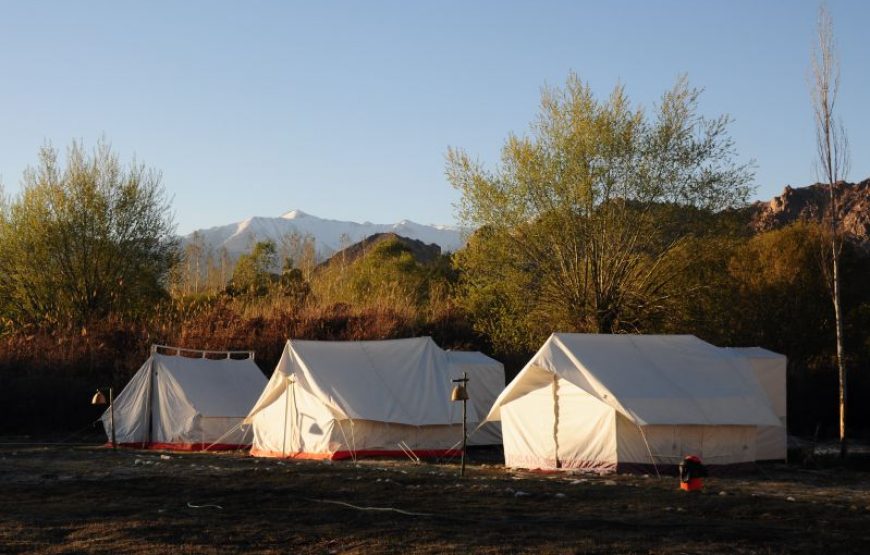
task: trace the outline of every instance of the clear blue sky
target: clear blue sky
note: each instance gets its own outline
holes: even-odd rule
[[[4,2],[0,11],[0,175],[8,193],[18,191],[22,170],[35,161],[38,148],[47,141],[64,148],[75,137],[91,145],[104,134],[125,160],[133,156],[162,171],[181,232],[297,208],[324,217],[386,223],[406,218],[423,223],[452,223],[457,195],[444,178],[444,152],[449,145],[462,147],[492,165],[508,132],[525,132],[535,115],[542,84],[560,85],[572,69],[603,96],[620,80],[633,100],[648,106],[685,71],[694,85],[705,89],[701,108],[708,114],[729,113],[736,119],[731,131],[742,157],[757,160],[757,198],[770,198],[786,184],[804,185],[814,180],[812,122],[806,80],[818,6],[815,1],[486,2],[426,2],[41,2]],[[870,178],[870,45],[867,41],[870,2],[835,0],[830,3],[842,66],[841,113],[852,143],[852,179]]]

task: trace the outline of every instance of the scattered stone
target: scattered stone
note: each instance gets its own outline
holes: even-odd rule
[[[728,495],[727,492],[723,491],[721,491],[717,494],[720,496],[726,496]]]
[[[553,497],[560,498],[564,498],[567,496],[563,493],[557,493],[553,495],[555,496]]]
[[[612,480],[605,480],[603,483],[603,485],[610,486],[614,486],[618,485],[616,481]]]
[[[526,492],[522,491],[516,491],[514,495],[516,496],[514,497],[520,497],[529,496],[530,494]]]
[[[160,454],[160,459],[163,460],[170,460],[171,458],[171,456],[163,454],[161,456]]]
[[[790,502],[794,502],[797,500],[794,497],[790,496],[789,495],[786,499],[786,501]]]

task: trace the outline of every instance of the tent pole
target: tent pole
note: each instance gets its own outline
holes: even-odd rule
[[[291,430],[291,440],[295,441],[296,449],[296,453],[301,452],[301,426],[299,419],[298,407],[295,392],[295,378],[291,378],[290,387],[290,395],[293,405],[293,430]],[[295,440],[292,433],[295,429]]]
[[[111,435],[111,439],[113,451],[117,449],[117,445],[116,438],[114,417],[113,396],[113,389],[110,385],[109,390],[109,407],[110,413]]]
[[[466,459],[467,435],[467,396],[462,400],[463,414],[463,424],[462,431],[463,429],[462,447],[461,466],[460,477],[463,477],[465,473]],[[464,372],[463,377],[465,383],[468,383],[467,372]]]
[[[558,426],[559,424],[559,411],[558,388],[558,377],[554,372],[553,377],[553,383],[552,388],[553,392],[554,414],[553,436],[554,442],[554,456],[555,468],[561,468],[561,462],[559,458]]]
[[[152,442],[153,426],[153,401],[154,379],[156,372],[154,368],[153,357],[148,367],[148,398],[146,410],[147,432],[142,445],[142,448],[146,448],[148,444]]]
[[[289,412],[290,396],[292,384],[288,376],[286,379],[285,395],[286,399],[285,404],[284,419],[284,423],[282,443],[282,457],[286,457],[286,446],[287,426],[288,414]]]

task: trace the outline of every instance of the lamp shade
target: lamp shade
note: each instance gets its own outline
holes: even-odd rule
[[[105,395],[98,389],[91,399],[91,405],[103,405],[108,404]]]
[[[453,387],[451,395],[451,401],[461,401],[468,400],[469,398],[467,391],[464,385],[457,385]]]

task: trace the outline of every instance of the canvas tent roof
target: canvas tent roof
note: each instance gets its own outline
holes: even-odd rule
[[[377,341],[324,341],[288,340],[284,354],[275,372],[285,376],[293,376],[298,386],[315,395],[338,419],[354,419],[420,426],[461,422],[461,406],[450,401],[452,368],[449,356],[428,337]],[[250,423],[254,415],[275,401],[283,392],[283,387],[267,387],[245,421]],[[469,403],[469,421],[476,421],[480,419],[473,405]]]
[[[690,335],[610,335],[557,333],[552,335],[538,352],[497,399],[486,420],[500,420],[500,406],[542,386],[555,374],[613,408],[638,425],[748,425],[763,426],[780,424],[766,396],[747,361]]]

